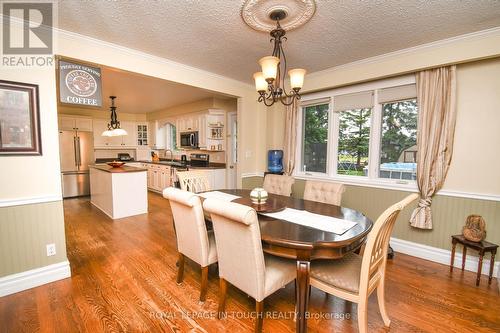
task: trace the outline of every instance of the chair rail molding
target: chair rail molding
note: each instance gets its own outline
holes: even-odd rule
[[[66,260],[58,263],[10,275],[5,276],[0,278],[0,297],[6,296],[15,293],[60,280],[71,277],[70,263]]]
[[[62,201],[62,197],[61,193],[56,195],[37,196],[31,197],[24,197],[12,199],[0,199],[0,208],[5,207],[10,207],[14,206],[34,204],[51,202],[58,201]]]
[[[413,242],[391,237],[390,245],[395,251],[415,257],[431,261],[449,266],[451,258],[451,251],[434,247]],[[465,270],[473,272],[477,272],[478,264],[478,257],[466,256]],[[488,276],[490,268],[490,261],[488,256],[483,262],[482,271],[482,275]],[[462,257],[462,253],[456,251],[454,263],[454,267],[461,268]],[[498,278],[500,277],[500,261],[495,261],[493,273],[493,277]]]

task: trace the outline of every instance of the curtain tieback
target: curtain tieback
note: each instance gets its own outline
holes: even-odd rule
[[[420,198],[418,203],[418,207],[427,207],[431,206],[432,200],[431,196],[426,198]]]

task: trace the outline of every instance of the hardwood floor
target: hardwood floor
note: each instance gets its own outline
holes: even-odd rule
[[[68,256],[72,272],[71,278],[0,298],[0,332],[225,332],[249,332],[253,330],[254,319],[250,317],[255,307],[254,301],[233,287],[228,287],[226,306],[228,318],[216,320],[219,285],[216,267],[210,267],[207,300],[203,304],[199,302],[200,267],[186,259],[184,283],[176,285],[176,260],[175,241],[168,202],[159,195],[149,193],[149,214],[113,221],[91,205],[88,199],[71,199],[64,202]],[[392,322],[390,332],[500,332],[500,300],[496,278],[490,287],[484,275],[480,287],[475,287],[475,273],[456,271],[450,276],[448,267],[396,253],[395,259],[388,262],[386,288],[387,309]],[[356,305],[325,294],[313,288],[310,304],[311,317],[308,322],[309,332],[357,332]],[[296,326],[290,314],[294,311],[294,288],[292,284],[267,298],[265,304],[266,315],[263,326],[265,332],[293,332]],[[385,332],[374,294],[369,300],[368,319],[370,332]]]

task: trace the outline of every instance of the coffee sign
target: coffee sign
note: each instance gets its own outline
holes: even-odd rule
[[[59,60],[59,89],[60,101],[61,103],[82,105],[99,107],[102,106],[102,97],[101,90],[102,86],[101,81],[101,70],[100,68]]]

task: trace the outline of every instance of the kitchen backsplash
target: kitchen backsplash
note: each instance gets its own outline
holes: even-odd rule
[[[180,159],[183,154],[187,155],[189,159],[189,155],[193,153],[208,153],[210,156],[210,162],[225,163],[225,152],[212,152],[205,150],[190,150],[188,151],[174,152],[174,159]],[[157,150],[152,150],[156,152],[157,152],[160,158],[170,158],[170,153],[165,151],[164,149],[155,149]]]

